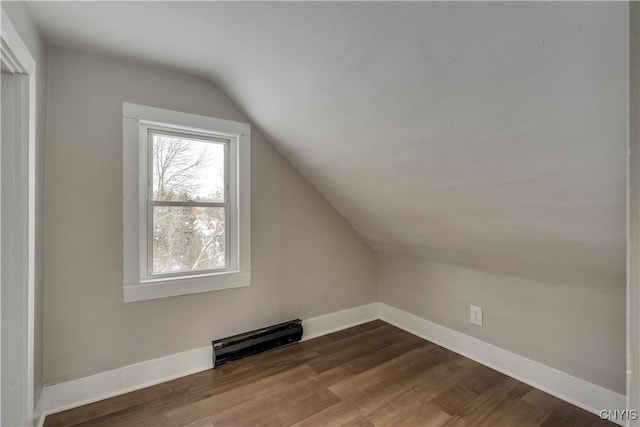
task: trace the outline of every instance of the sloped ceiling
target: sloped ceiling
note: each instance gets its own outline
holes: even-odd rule
[[[222,86],[287,157],[302,172],[378,251],[410,254],[478,269],[616,293],[625,292],[625,236],[628,6],[623,3],[377,3],[31,2],[30,7],[50,44],[114,56],[206,78]]]

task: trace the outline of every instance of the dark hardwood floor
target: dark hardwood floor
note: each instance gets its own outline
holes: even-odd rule
[[[194,427],[229,426],[486,426],[524,427],[529,426],[554,427],[613,426],[609,422],[520,382],[381,321],[374,322],[223,365],[217,368],[78,408],[51,415],[46,418],[45,426],[190,426]]]

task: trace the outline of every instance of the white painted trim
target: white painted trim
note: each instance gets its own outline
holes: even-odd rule
[[[597,415],[601,409],[625,410],[625,396],[524,357],[454,330],[445,327],[380,302],[380,319],[415,335],[446,348],[534,387]]]
[[[251,279],[251,218],[250,195],[251,188],[250,147],[250,137],[251,129],[249,124],[124,102],[123,108],[123,302],[132,302],[249,286]],[[149,256],[148,215],[148,170],[146,149],[148,142],[144,129],[148,124],[185,130],[185,132],[213,134],[229,140],[228,182],[229,186],[229,229],[228,242],[230,266],[228,271],[157,278],[147,276],[147,265]]]
[[[303,341],[311,339],[371,321],[378,319],[379,315],[378,308],[380,303],[372,303],[370,304],[348,309],[309,319],[302,322],[304,333],[302,339]]]
[[[34,369],[35,347],[35,180],[36,158],[35,154],[36,140],[36,62],[6,13],[2,9],[0,18],[1,36],[2,42],[11,52],[14,58],[29,77],[28,134],[28,285],[27,314],[28,318],[27,333],[27,405],[29,412],[29,425],[33,425],[34,419]]]
[[[250,136],[251,132],[250,124],[194,114],[154,107],[124,102],[123,103],[123,117],[138,120],[151,121],[159,123],[169,124],[183,126],[193,129],[198,129],[207,133],[213,130],[220,133],[225,133],[232,135]]]
[[[135,364],[70,381],[45,387],[43,391],[44,397],[44,411],[46,415],[80,406],[147,387],[213,368],[211,346],[203,347]]]
[[[213,368],[212,349],[209,345],[203,347],[135,364],[58,384],[45,386],[41,394],[42,406],[42,420],[48,415],[108,398]],[[353,308],[313,318],[303,321],[305,332],[303,341],[373,320],[378,319],[378,302],[367,305]]]
[[[212,291],[249,286],[251,279],[251,272],[226,272],[217,274],[209,274],[205,276],[159,281],[148,283],[129,285],[124,285],[124,303],[132,302],[205,292]]]

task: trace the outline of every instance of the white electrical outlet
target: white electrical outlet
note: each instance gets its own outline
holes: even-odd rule
[[[470,308],[470,323],[475,324],[481,326],[483,325],[483,319],[482,308],[480,307],[475,306],[471,305]]]

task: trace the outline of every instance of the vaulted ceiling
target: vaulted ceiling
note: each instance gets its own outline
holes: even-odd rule
[[[50,44],[100,53],[203,77],[221,86],[298,169],[378,251],[410,254],[478,269],[616,293],[624,292],[628,41],[628,6],[623,2],[555,3],[382,3],[357,3],[89,2],[29,2],[30,8]]]

